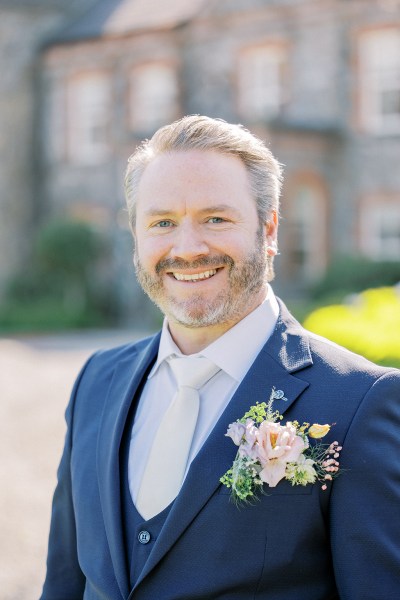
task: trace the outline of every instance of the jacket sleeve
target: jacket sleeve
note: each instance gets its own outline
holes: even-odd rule
[[[353,419],[344,442],[340,461],[343,472],[333,485],[331,501],[331,541],[335,574],[340,600],[375,600],[382,598],[393,600],[398,597],[400,586],[400,371],[385,372],[371,387],[363,399]]]
[[[39,600],[79,600],[83,598],[85,585],[85,578],[80,568],[78,559],[75,518],[71,484],[70,460],[71,456],[74,406],[81,379],[92,356],[83,367],[75,383],[65,415],[67,426],[67,430],[63,452],[57,475],[58,480],[53,499],[47,561],[47,572],[42,594]]]

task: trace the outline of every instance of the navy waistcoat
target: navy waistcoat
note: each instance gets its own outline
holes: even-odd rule
[[[165,508],[161,513],[146,521],[137,510],[132,500],[129,488],[127,467],[122,478],[123,492],[122,496],[123,504],[123,518],[127,564],[129,569],[130,585],[133,588],[151,552],[163,526],[172,504]]]
[[[122,442],[120,459],[121,503],[122,517],[124,536],[126,560],[126,564],[129,570],[130,586],[133,588],[150,554],[159,535],[173,503],[172,503],[156,516],[146,521],[137,510],[132,499],[129,488],[128,472],[129,452],[131,433],[136,409],[132,408],[125,429]],[[141,394],[144,382],[143,382],[136,394]],[[138,404],[134,401],[133,408]]]

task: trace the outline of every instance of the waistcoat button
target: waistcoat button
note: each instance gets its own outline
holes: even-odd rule
[[[138,535],[138,541],[142,544],[146,544],[150,542],[151,536],[149,532],[147,531],[140,531]]]

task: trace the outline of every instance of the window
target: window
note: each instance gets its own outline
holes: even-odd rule
[[[288,205],[282,209],[286,217],[282,223],[282,246],[286,249],[281,258],[286,264],[284,269],[288,277],[305,282],[311,282],[319,278],[326,267],[327,259],[327,228],[326,197],[322,183],[314,177],[299,177],[296,183],[289,186]]]
[[[370,132],[377,133],[395,134],[400,132],[400,28],[389,28],[376,31],[372,31],[362,34],[359,45],[361,109],[361,119],[363,128]]]
[[[98,164],[106,161],[110,154],[109,129],[109,122],[111,110],[111,84],[109,76],[105,73],[95,72],[75,76],[69,81],[67,101],[68,123],[68,157],[71,162],[82,164]]]
[[[153,132],[159,127],[170,122],[178,116],[178,87],[176,71],[173,66],[164,64],[150,64],[136,68],[132,71],[130,81],[130,127],[133,131],[146,132]]]
[[[398,261],[400,256],[400,196],[391,198],[383,198],[377,197],[369,199],[363,202],[360,216],[361,222],[360,233],[361,231],[360,244],[363,254],[374,260],[391,260]]]
[[[244,49],[239,57],[238,72],[238,105],[240,116],[253,121],[273,118],[279,114],[284,103],[284,74],[287,55],[286,46],[282,44],[273,44]]]

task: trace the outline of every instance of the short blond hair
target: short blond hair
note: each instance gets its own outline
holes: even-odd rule
[[[218,151],[225,154],[231,154],[241,159],[248,173],[252,190],[257,206],[257,210],[260,224],[266,222],[271,211],[279,212],[279,202],[282,180],[282,171],[281,166],[264,143],[241,125],[227,123],[222,119],[216,119],[205,116],[191,115],[182,118],[159,129],[150,140],[145,140],[129,158],[125,178],[125,191],[130,223],[133,229],[135,224],[137,193],[140,180],[145,168],[156,156],[173,151],[189,150],[193,149]]]

